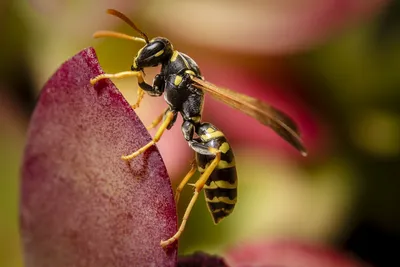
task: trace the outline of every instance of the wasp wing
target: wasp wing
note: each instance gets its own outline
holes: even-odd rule
[[[298,150],[304,156],[308,155],[300,137],[300,133],[295,122],[292,119],[282,112],[267,104],[259,100],[237,92],[224,88],[218,87],[215,85],[195,77],[192,77],[193,85],[197,88],[209,93],[218,100],[256,119],[261,123],[269,127]]]

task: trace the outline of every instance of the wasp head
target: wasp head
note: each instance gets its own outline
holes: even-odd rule
[[[133,71],[138,71],[144,68],[149,67],[154,67],[167,61],[172,55],[173,51],[173,47],[169,40],[165,38],[161,37],[157,37],[148,42],[143,48],[138,51],[138,53],[134,59],[131,69]]]

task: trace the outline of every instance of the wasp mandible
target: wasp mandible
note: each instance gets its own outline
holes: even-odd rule
[[[120,18],[133,28],[141,37],[136,37],[113,31],[99,31],[94,34],[94,38],[105,37],[111,37],[130,40],[144,43],[144,47],[139,50],[132,63],[131,70],[113,74],[102,74],[90,80],[92,85],[105,78],[122,78],[136,76],[138,81],[138,100],[131,108],[138,108],[146,92],[151,96],[159,96],[163,95],[169,107],[154,120],[149,129],[161,124],[152,140],[147,144],[131,154],[121,157],[125,160],[130,160],[144,152],[159,141],[165,131],[173,126],[179,112],[184,120],[181,128],[183,135],[189,145],[195,152],[195,159],[190,170],[178,187],[175,198],[178,202],[180,192],[197,170],[202,174],[194,185],[194,194],[186,210],[180,226],[176,234],[165,241],[161,241],[161,246],[165,247],[177,240],[182,233],[192,208],[198,197],[199,192],[204,188],[207,204],[215,224],[231,213],[236,203],[237,177],[234,156],[231,148],[224,134],[211,123],[202,122],[202,113],[204,101],[204,92],[210,93],[216,99],[255,118],[261,123],[269,127],[300,152],[304,156],[308,155],[303,145],[298,128],[294,121],[284,113],[269,105],[257,99],[215,85],[205,81],[196,62],[191,58],[183,53],[176,50],[168,39],[163,37],[157,37],[150,40],[132,21],[123,14],[113,9],[108,9],[107,13]],[[155,76],[152,86],[145,82],[143,75],[144,68],[155,67],[161,64],[161,72]]]

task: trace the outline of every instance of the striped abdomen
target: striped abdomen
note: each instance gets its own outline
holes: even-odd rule
[[[213,139],[206,143],[207,145],[221,150],[221,159],[218,165],[214,170],[207,181],[204,186],[204,191],[207,205],[215,224],[219,223],[223,218],[227,216],[233,211],[237,198],[237,176],[234,157],[232,150],[229,145],[229,144],[224,136],[220,136]],[[197,153],[196,156],[198,170],[201,174],[212,161],[216,157],[202,155]]]

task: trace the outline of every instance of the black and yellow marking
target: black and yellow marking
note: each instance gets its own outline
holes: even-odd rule
[[[134,70],[135,69],[137,68],[137,60],[138,56],[137,56],[135,57],[134,57],[132,66]],[[141,48],[140,50],[139,48],[138,55],[140,55],[140,54],[143,50],[143,48]]]
[[[201,121],[201,116],[193,116],[195,117],[191,117],[190,120],[195,123],[200,123]]]
[[[176,61],[177,58],[179,54],[180,53],[176,50],[174,50],[170,60],[172,62]]]
[[[153,55],[156,57],[157,57],[161,56],[164,52],[164,50],[161,50]]]
[[[183,232],[185,227],[191,211],[194,205],[198,198],[200,192],[209,178],[211,174],[212,174],[221,158],[221,152],[217,151],[205,171],[201,175],[194,185],[194,193],[187,207],[180,226],[177,232],[170,238],[166,240],[161,241],[160,246],[165,247],[171,244],[177,240]],[[195,171],[195,165],[192,165],[192,168],[182,181],[179,186],[177,192],[179,193],[180,191],[194,173]],[[180,198],[178,193],[178,195],[176,195],[176,199]],[[197,165],[197,160],[196,163]]]
[[[231,213],[236,203],[237,195],[237,173],[236,171],[234,155],[230,146],[227,140],[222,132],[213,126],[208,124],[205,124],[200,127],[204,129],[200,133],[202,142],[206,145],[216,149],[221,153],[221,157],[216,167],[204,185],[204,192],[208,208],[215,224],[218,224],[220,221]],[[203,173],[207,169],[214,156],[198,154],[197,152],[196,157],[198,172]]]
[[[200,136],[203,142],[207,142],[211,140],[213,140],[220,137],[224,137],[224,134],[220,131],[210,127],[211,128],[207,128],[206,131],[203,131],[203,135],[202,133]]]
[[[206,140],[199,138],[191,141],[190,145],[195,151],[195,160],[192,164],[191,169],[181,182],[176,190],[175,199],[178,203],[180,193],[189,180],[194,174],[196,169],[202,174],[195,184],[191,184],[195,188],[193,196],[187,208],[183,217],[182,222],[176,234],[170,238],[161,242],[161,246],[165,247],[178,239],[184,230],[187,221],[194,204],[197,200],[200,191],[204,188],[204,193],[207,205],[213,220],[216,225],[224,218],[231,214],[235,206],[237,199],[237,176],[233,152],[227,140],[221,131],[217,129],[212,125],[208,123],[203,123],[198,126],[196,132],[199,136],[217,132],[221,134],[212,138],[207,136]],[[221,165],[221,161],[226,163]]]
[[[138,108],[145,92],[151,96],[159,96],[163,95],[169,107],[151,123],[148,129],[154,128],[161,123],[152,141],[128,156],[123,156],[122,159],[129,160],[144,152],[159,141],[165,130],[170,129],[176,121],[177,113],[181,114],[184,121],[181,127],[184,138],[195,152],[196,160],[191,169],[180,184],[176,193],[176,201],[178,201],[180,192],[195,172],[198,171],[202,174],[195,184],[194,194],[185,212],[181,225],[175,235],[160,243],[164,247],[177,240],[182,233],[192,208],[198,197],[199,193],[203,188],[207,205],[215,224],[233,212],[237,199],[237,176],[234,156],[230,145],[222,132],[210,123],[202,123],[201,119],[204,101],[204,93],[209,93],[218,100],[255,118],[261,123],[271,128],[303,154],[307,154],[300,138],[300,133],[296,125],[289,116],[267,104],[248,96],[237,93],[225,88],[221,88],[205,81],[196,62],[190,57],[176,50],[168,39],[163,37],[157,37],[150,40],[134,23],[121,13],[113,9],[106,11],[112,15],[117,16],[131,26],[141,37],[136,37],[112,31],[100,31],[95,33],[93,37],[111,37],[141,42],[146,45],[138,51],[133,61],[131,71],[112,74],[102,74],[90,80],[92,84],[107,78],[120,78],[136,76],[138,81],[138,100],[131,108]],[[161,72],[154,77],[153,85],[146,83],[143,76],[145,68],[157,66],[161,64]]]
[[[180,52],[179,55],[183,61],[186,67],[186,68],[190,70],[191,67],[190,66],[188,62],[184,56],[183,56]]]
[[[195,76],[197,75],[193,72],[195,71],[190,70],[186,70],[185,73],[191,75],[191,76]]]
[[[175,86],[179,86],[182,81],[183,77],[179,75],[176,75],[175,77],[174,84]]]
[[[210,212],[212,217],[215,224],[217,224],[224,218],[230,214],[233,210],[235,206],[237,199],[237,176],[235,167],[230,167],[223,169],[215,169],[208,180],[204,186],[204,190],[207,206]]]

